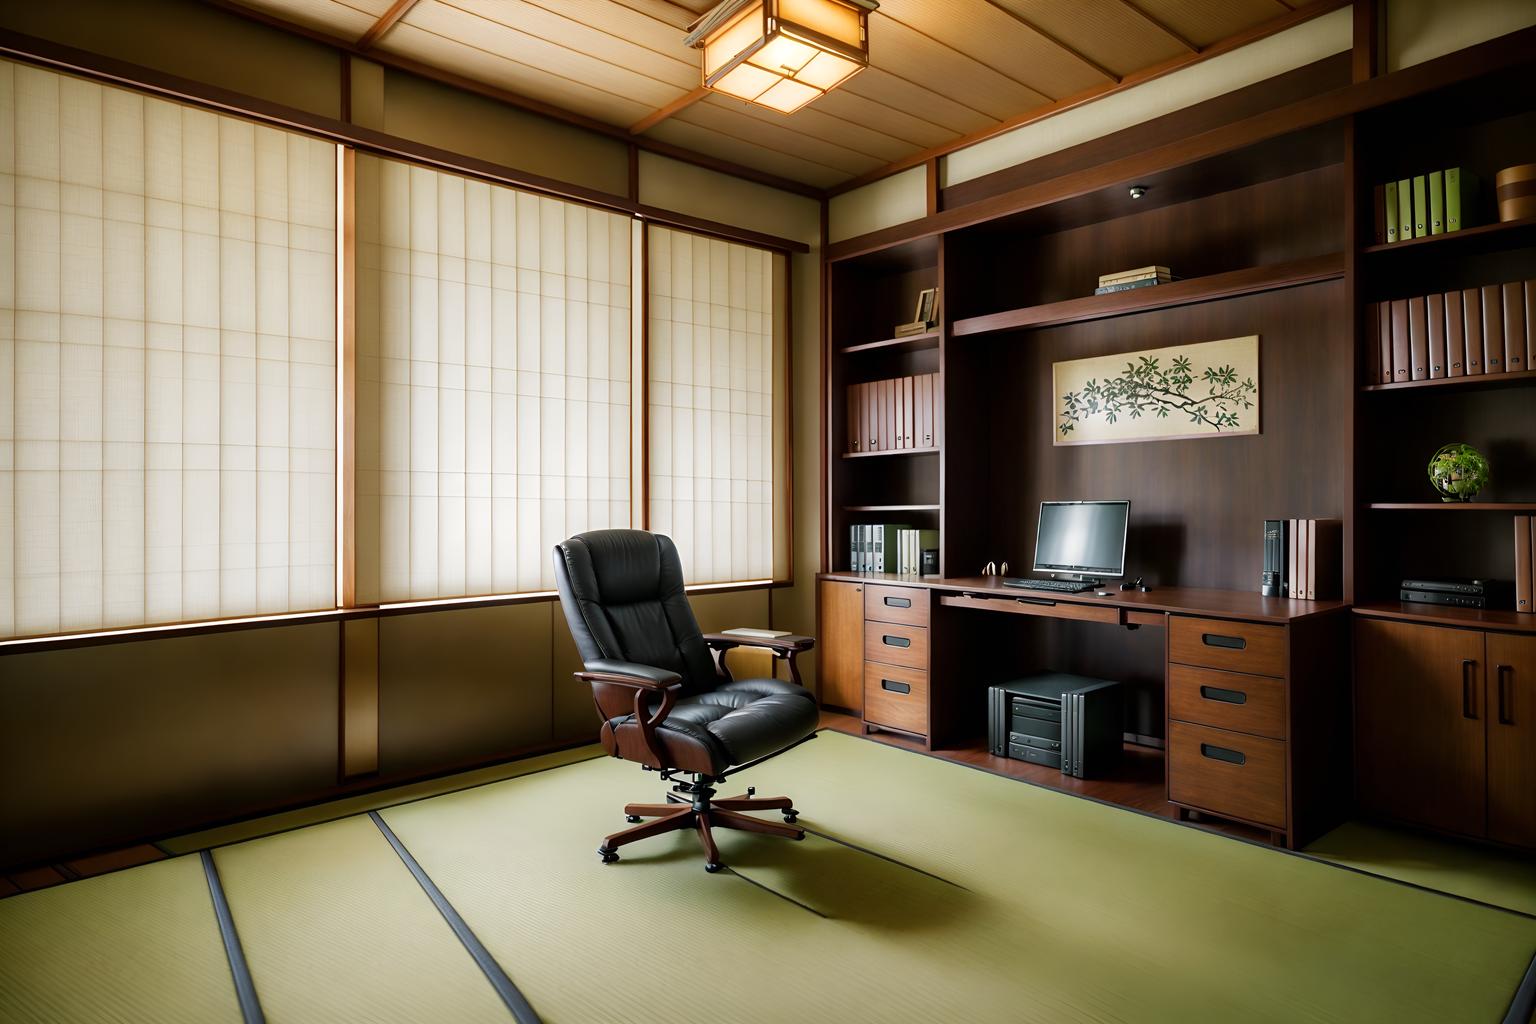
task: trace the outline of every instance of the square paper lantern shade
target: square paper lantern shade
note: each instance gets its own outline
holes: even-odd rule
[[[703,80],[705,87],[786,113],[796,111],[868,65],[867,15],[873,5],[845,0],[739,0],[706,16],[689,42],[703,47]]]

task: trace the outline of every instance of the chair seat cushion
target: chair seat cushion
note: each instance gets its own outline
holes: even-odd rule
[[[710,749],[716,773],[772,753],[811,735],[819,725],[819,714],[813,695],[803,687],[778,679],[747,679],[721,684],[717,689],[681,699],[658,727],[658,732],[680,733]],[[632,715],[609,720],[615,729],[632,720]]]

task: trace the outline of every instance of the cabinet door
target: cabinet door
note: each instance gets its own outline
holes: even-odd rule
[[[1485,835],[1486,789],[1483,668],[1484,640],[1482,632],[1367,619],[1356,623],[1356,739],[1357,794],[1365,810],[1467,835]]]
[[[1487,798],[1488,837],[1494,840],[1536,848],[1536,637],[1487,633],[1486,648]]]
[[[821,703],[858,712],[862,712],[863,673],[864,587],[859,582],[823,581],[819,584],[820,624],[817,644]]]

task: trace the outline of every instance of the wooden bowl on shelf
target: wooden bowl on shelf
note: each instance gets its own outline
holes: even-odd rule
[[[1536,162],[1504,168],[1496,173],[1496,195],[1498,202],[1500,222],[1505,222],[1536,217]]]

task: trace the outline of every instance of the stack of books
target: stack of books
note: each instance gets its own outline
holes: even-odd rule
[[[1384,384],[1529,370],[1536,359],[1536,279],[1462,289],[1366,305],[1366,354],[1368,384]]]
[[[1375,244],[1387,244],[1456,231],[1470,226],[1476,198],[1477,178],[1464,168],[1455,167],[1376,185],[1373,192],[1373,240]]]
[[[1522,613],[1536,613],[1536,578],[1536,517],[1528,515],[1518,515],[1514,517],[1515,527],[1515,579],[1516,583],[1515,610]]]
[[[852,572],[915,575],[921,574],[921,558],[923,550],[936,550],[938,545],[938,531],[931,529],[916,529],[904,524],[856,524],[850,526],[850,567]]]
[[[1100,295],[1152,286],[1174,280],[1168,267],[1159,265],[1155,265],[1100,276],[1095,294]]]
[[[1327,600],[1342,598],[1343,523],[1337,519],[1286,520],[1287,533],[1285,596],[1292,599]]]
[[[935,411],[937,378],[936,374],[922,374],[851,385],[847,388],[846,412],[847,416],[845,450],[850,454],[906,450],[930,450],[936,448]]]

